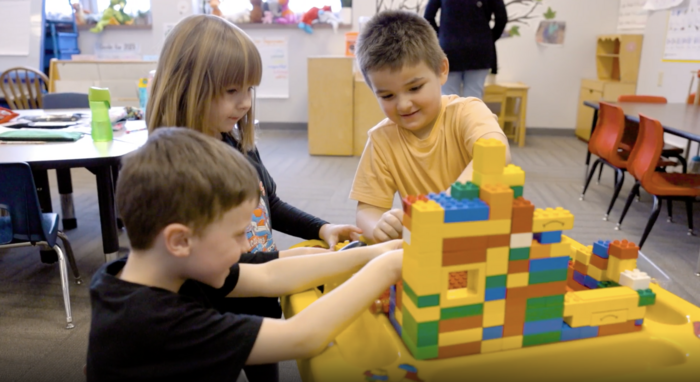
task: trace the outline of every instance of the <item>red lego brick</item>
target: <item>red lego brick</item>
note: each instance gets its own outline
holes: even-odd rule
[[[508,264],[508,274],[523,273],[524,273],[529,271],[529,260],[517,260],[513,261],[509,261]]]
[[[620,259],[634,259],[638,258],[639,247],[635,244],[626,240],[620,241],[616,240],[609,244],[608,253],[609,255]]]
[[[452,238],[443,239],[443,253],[450,252],[454,252],[458,251],[479,249],[483,248],[485,251],[488,247],[487,243],[488,237],[486,236],[478,236],[474,237]]]
[[[439,333],[442,333],[469,329],[478,328],[483,326],[483,315],[476,315],[478,316],[473,316],[458,318],[442,320],[439,321]]]
[[[438,359],[450,358],[469,355],[475,354],[479,354],[481,351],[481,341],[477,341],[468,343],[448,346],[438,347]]]
[[[489,248],[508,247],[510,246],[510,235],[506,234],[507,235],[499,235],[487,236],[487,247]]]
[[[402,199],[402,205],[403,211],[405,215],[411,216],[412,206],[413,203],[417,201],[417,197],[414,195],[409,195]]]
[[[442,259],[442,266],[447,266],[468,264],[477,263],[485,263],[487,256],[487,251],[484,247],[480,249],[465,250],[454,252],[443,252]]]

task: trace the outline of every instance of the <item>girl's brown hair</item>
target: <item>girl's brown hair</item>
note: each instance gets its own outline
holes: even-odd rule
[[[233,86],[247,87],[260,85],[262,73],[262,64],[260,54],[252,41],[242,30],[220,17],[209,15],[194,15],[181,20],[167,36],[162,50],[148,101],[146,118],[149,131],[165,126],[183,126],[219,138],[219,133],[211,129],[207,118],[213,100],[223,95],[226,90]],[[254,116],[254,107],[251,107],[246,116],[239,121],[233,132],[244,152],[254,149],[255,143]]]

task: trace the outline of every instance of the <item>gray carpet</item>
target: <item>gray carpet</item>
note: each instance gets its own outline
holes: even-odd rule
[[[74,189],[78,228],[68,232],[85,283],[81,286],[71,285],[71,299],[76,329],[64,330],[65,320],[57,265],[41,265],[37,249],[0,250],[0,381],[82,381],[90,319],[90,311],[87,286],[91,276],[103,262],[95,182],[93,175],[84,170],[73,170]],[[513,160],[527,172],[525,194],[537,207],[563,207],[572,211],[576,217],[575,228],[567,234],[588,245],[598,239],[630,239],[638,242],[650,210],[651,198],[643,193],[641,202],[635,202],[629,212],[622,232],[613,229],[632,181],[628,179],[608,223],[601,219],[612,192],[612,171],[606,172],[600,185],[592,184],[584,202],[578,200],[581,190],[585,144],[572,137],[529,136],[526,148],[513,148]],[[295,206],[333,222],[353,223],[355,203],[347,199],[358,158],[311,157],[307,153],[306,133],[302,131],[262,131],[259,146],[264,162],[277,182],[279,197]],[[673,279],[669,286],[669,290],[700,306],[700,280],[693,273],[700,249],[700,238],[686,236],[684,207],[678,203],[674,209],[675,223],[666,223],[664,209],[644,248],[644,253]],[[282,381],[299,381],[294,361],[281,364]],[[299,240],[277,232],[275,238],[283,249]],[[56,185],[52,183],[53,208],[59,207]],[[122,246],[129,246],[123,233],[120,238]]]

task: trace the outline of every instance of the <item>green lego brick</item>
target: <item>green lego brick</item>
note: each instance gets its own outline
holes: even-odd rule
[[[597,283],[598,288],[605,288],[618,287],[621,285],[613,281],[602,281]]]
[[[452,184],[450,192],[452,198],[459,200],[469,199],[470,200],[475,199],[479,197],[479,187],[470,181],[465,184],[457,182]]]
[[[402,334],[402,338],[406,346],[409,350],[415,359],[421,360],[425,359],[438,358],[438,345],[424,346],[420,347],[414,344],[413,340],[405,335],[405,330]]]
[[[441,310],[440,319],[442,320],[480,315],[483,314],[483,303],[476,304],[456,307],[448,308],[442,308]]]
[[[550,343],[559,342],[561,338],[561,331],[553,331],[555,332],[550,332],[538,334],[526,335],[523,338],[523,345],[524,347]]]
[[[526,308],[527,310],[534,309],[544,308],[547,306],[548,298],[549,297],[539,297],[535,298],[531,298],[527,299]]]
[[[439,321],[434,321],[418,323],[405,307],[402,310],[403,316],[402,337],[407,336],[413,340],[417,347],[438,345]]]
[[[557,269],[553,270],[534,272],[529,273],[529,285],[563,281],[567,281],[567,269]]]
[[[555,307],[564,306],[564,303],[565,297],[562,293],[562,295],[556,295],[547,297],[547,302],[546,306],[549,307]]]
[[[525,322],[529,322],[538,321],[548,320],[556,318],[563,318],[564,307],[563,305],[558,307],[548,307],[533,309],[527,309],[525,315]]]
[[[404,290],[413,303],[419,308],[430,307],[435,306],[439,306],[440,300],[440,295],[438,294],[422,296],[418,296],[412,289],[404,279],[403,286]]]
[[[656,296],[654,292],[650,289],[647,289],[643,290],[637,290],[637,292],[640,296],[638,306],[645,306],[654,305]]]
[[[487,276],[486,279],[486,289],[495,288],[506,287],[507,285],[507,275],[498,275],[494,276]]]
[[[530,259],[529,258],[530,248],[528,247],[524,247],[526,248],[511,248],[509,252],[509,261],[524,260]]]
[[[514,198],[517,198],[523,196],[523,186],[511,186],[514,192]]]

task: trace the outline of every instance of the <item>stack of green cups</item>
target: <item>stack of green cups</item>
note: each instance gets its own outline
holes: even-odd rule
[[[98,142],[105,142],[113,140],[113,134],[111,121],[109,115],[109,110],[111,106],[111,97],[108,89],[104,88],[90,87],[88,95],[90,108],[91,110],[91,133],[93,141]]]

